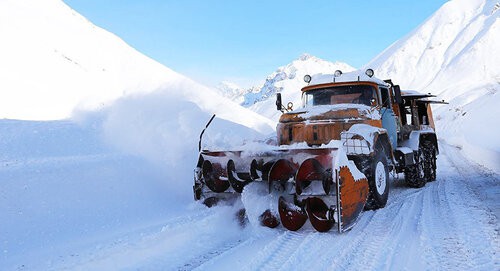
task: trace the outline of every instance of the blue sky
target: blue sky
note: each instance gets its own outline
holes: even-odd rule
[[[204,84],[212,86],[225,79],[246,86],[258,81],[262,81],[278,67],[287,64],[305,52],[330,61],[343,61],[355,67],[361,67],[385,48],[414,29],[441,6],[447,0],[358,0],[342,1],[338,0],[322,1],[261,1],[169,0],[64,0],[64,2],[97,25],[117,35],[139,51],[167,66]]]

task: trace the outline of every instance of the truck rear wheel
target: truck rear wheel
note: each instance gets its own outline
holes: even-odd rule
[[[427,182],[431,182],[436,180],[436,146],[430,141],[425,141],[422,145],[422,150],[424,159],[423,163],[425,164],[423,166],[424,170],[424,177]]]
[[[417,152],[415,156],[415,164],[407,167],[404,171],[405,179],[406,184],[410,187],[415,188],[420,188],[424,186],[425,186],[426,182],[425,173],[425,167],[424,169],[425,163],[424,164],[425,159],[425,155],[422,146],[421,146]]]
[[[371,166],[366,174],[368,180],[369,186],[369,192],[367,202],[365,206],[365,210],[373,210],[377,209],[382,208],[386,205],[388,199],[389,189],[389,174],[387,160],[385,153],[382,149],[378,149],[372,162]]]

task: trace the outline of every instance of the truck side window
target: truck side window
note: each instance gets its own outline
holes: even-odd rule
[[[386,88],[380,88],[382,99],[382,106],[385,107],[390,108],[390,101],[389,90]]]

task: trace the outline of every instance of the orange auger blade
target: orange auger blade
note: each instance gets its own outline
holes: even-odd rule
[[[333,183],[333,179],[331,170],[329,167],[328,169],[320,163],[320,161],[314,158],[310,158],[301,163],[296,175],[295,180],[295,184],[296,192],[298,195],[302,194],[303,189],[310,185],[311,181],[321,181],[325,194],[328,195],[330,191],[331,184]],[[331,157],[328,159],[323,159],[321,160],[328,160],[322,162],[327,165],[331,165]]]
[[[278,208],[281,222],[285,228],[292,231],[296,231],[304,225],[307,220],[307,215],[300,207],[293,204],[289,203],[281,196],[279,199],[279,204]]]
[[[339,210],[341,210],[339,213],[339,232],[344,232],[351,228],[355,223],[366,203],[369,189],[368,182],[366,178],[355,180],[348,166],[341,166],[339,171],[338,192]]]
[[[227,180],[222,179],[226,174],[226,169],[219,163],[213,163],[208,160],[204,160],[202,167],[202,172],[204,181],[208,188],[214,192],[219,193],[223,192],[229,188],[230,184]]]
[[[322,232],[326,232],[330,230],[334,225],[333,212],[322,200],[316,197],[312,197],[307,199],[306,204],[306,210],[310,221],[312,225],[317,231]]]
[[[270,192],[273,185],[273,182],[278,181],[279,181],[283,186],[285,182],[294,177],[297,170],[297,166],[288,160],[284,159],[278,159],[272,166],[269,172],[268,183],[269,181],[269,190]]]
[[[227,173],[229,182],[231,186],[236,192],[241,193],[242,193],[244,186],[245,186],[253,180],[249,169],[248,172],[237,172],[235,164],[233,160],[229,160],[228,164],[227,165]]]
[[[271,211],[271,210],[268,209],[264,212],[263,212],[259,218],[261,225],[271,228],[274,228],[278,226],[279,225],[279,221],[276,217]]]

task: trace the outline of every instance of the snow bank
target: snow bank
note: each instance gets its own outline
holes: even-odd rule
[[[443,139],[448,143],[458,147],[464,152],[466,157],[497,172],[500,172],[500,121],[498,117],[500,114],[500,85],[490,85],[481,87],[477,89],[471,89],[470,92],[481,94],[474,101],[462,105],[454,100],[448,105],[441,106],[436,109],[437,120],[436,124],[439,131],[438,136]]]
[[[98,112],[90,111],[79,111],[73,118],[82,124],[98,126],[106,143],[123,152],[143,157],[162,168],[164,175],[164,183],[171,187],[171,191],[181,197],[192,199],[192,189],[193,171],[197,161],[199,137],[201,132],[213,114],[217,115],[204,134],[202,148],[207,149],[229,150],[246,142],[264,139],[275,132],[271,121],[220,96],[215,91],[186,78],[181,78],[165,84],[159,89],[142,94],[129,95],[118,100],[104,110]]]
[[[100,128],[91,125],[83,127],[69,121],[33,122],[34,121],[0,120],[0,222],[0,269],[5,270],[26,269],[52,269],[47,267],[57,255],[64,255],[79,246],[93,244],[120,232],[126,232],[152,224],[182,212],[191,201],[178,194],[165,195],[170,188],[163,181],[165,176],[161,169],[138,157],[130,156],[114,151],[102,144],[99,134]]]
[[[105,111],[102,124],[105,138],[109,143],[123,150],[144,156],[151,160],[175,167],[187,161],[193,162],[187,171],[191,174],[197,158],[199,137],[201,132],[211,117],[211,112],[203,111],[197,104],[187,100],[177,93],[165,89],[148,95],[131,97],[119,100],[111,107]],[[258,140],[266,136],[249,127],[222,119],[217,116],[204,134],[202,147],[206,149],[223,149],[241,145],[246,141]],[[221,105],[221,115],[224,116],[224,109],[236,116],[237,112]],[[272,128],[269,126],[263,131],[272,132]]]

